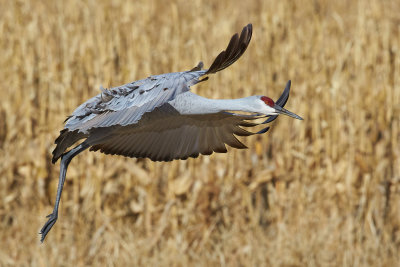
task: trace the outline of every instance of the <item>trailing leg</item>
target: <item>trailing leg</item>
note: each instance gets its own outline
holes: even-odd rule
[[[64,183],[68,166],[73,157],[74,157],[89,147],[89,145],[84,142],[72,149],[68,152],[62,155],[61,159],[60,172],[59,180],[55,205],[52,213],[47,216],[48,220],[44,225],[40,232],[41,236],[41,242],[43,242],[46,236],[56,222],[58,217],[58,210]]]

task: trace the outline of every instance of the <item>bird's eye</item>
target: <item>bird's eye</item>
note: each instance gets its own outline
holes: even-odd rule
[[[274,107],[275,103],[274,102],[271,98],[264,96],[262,96],[261,99],[265,104],[271,107]]]

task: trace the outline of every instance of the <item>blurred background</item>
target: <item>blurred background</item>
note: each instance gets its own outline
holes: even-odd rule
[[[400,262],[400,48],[400,0],[345,1],[312,0],[290,1],[169,1],[21,1],[0,1],[0,200],[0,266],[101,266],[380,266],[398,266]],[[231,36],[248,23],[253,23],[253,39],[243,57],[231,67],[193,88],[194,92],[210,98],[234,98],[257,94],[278,98],[288,80],[292,79],[292,91],[286,107],[304,118],[302,122],[281,115],[266,135],[241,139],[250,149],[244,150],[229,149],[228,153],[168,163],[158,163],[86,151],[75,158],[69,166],[60,208],[59,219],[42,245],[39,241],[39,232],[53,208],[58,180],[59,164],[51,165],[51,152],[64,120],[82,102],[99,93],[99,88],[116,86],[155,74],[188,70],[202,60],[208,67],[217,54],[225,48]]]

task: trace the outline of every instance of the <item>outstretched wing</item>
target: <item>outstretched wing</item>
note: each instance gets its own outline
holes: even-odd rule
[[[162,105],[172,100],[178,95],[190,90],[189,86],[196,81],[196,73],[187,73],[181,72],[179,73],[171,73],[160,75],[150,77],[146,79],[137,81],[108,90],[105,90],[100,94],[86,102],[76,109],[68,120],[65,127],[71,131],[77,130],[83,133],[88,133],[91,128],[108,127],[115,125],[120,125],[124,126],[134,124],[140,120],[144,113],[149,112]]]
[[[134,126],[119,126],[112,129],[95,129],[85,142],[92,146],[91,150],[97,151],[98,150],[106,154],[115,154],[130,157],[145,158],[149,158],[155,161],[170,161],[176,159],[186,159],[189,157],[196,157],[200,154],[209,155],[215,152],[223,153],[227,152],[225,144],[235,148],[243,149],[247,147],[234,136],[247,136],[255,134],[241,128],[259,125],[248,121],[258,118],[258,116],[237,114],[224,112],[212,114],[198,115],[182,115],[178,112],[170,105],[166,104],[150,113],[144,115],[142,119]],[[257,133],[265,133],[269,128],[265,128]]]
[[[102,88],[102,93],[90,99],[81,105],[67,118],[65,128],[60,132],[60,136],[54,141],[57,145],[53,153],[53,164],[62,154],[67,148],[79,140],[88,137],[92,129],[120,126],[134,125],[138,123],[144,114],[151,112],[155,109],[174,99],[177,95],[189,91],[191,86],[207,79],[198,79],[202,76],[220,71],[234,63],[245,51],[250,41],[252,33],[252,25],[250,24],[243,28],[240,38],[237,33],[232,37],[226,50],[220,53],[216,58],[211,66],[208,70],[202,70],[202,63],[190,71],[171,73],[152,76],[142,80],[137,81],[107,90]]]

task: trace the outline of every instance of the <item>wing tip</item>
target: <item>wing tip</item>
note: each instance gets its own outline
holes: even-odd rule
[[[250,42],[252,35],[252,24],[250,23],[244,27],[239,37],[238,33],[236,33],[232,36],[230,41],[226,49],[219,54],[206,72],[205,74],[210,74],[215,73],[224,69],[228,67],[238,60],[243,54],[247,48]]]

